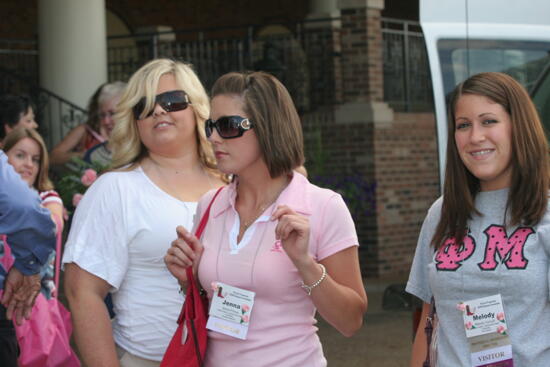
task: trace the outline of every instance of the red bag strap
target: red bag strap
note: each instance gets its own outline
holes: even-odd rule
[[[225,186],[221,186],[214,195],[202,217],[198,226],[195,232],[195,237],[200,238],[204,229],[206,226],[209,216],[210,210],[214,201],[223,188]],[[197,290],[200,289],[197,283],[195,283],[195,278],[194,278],[192,266],[191,266],[186,269],[186,273],[188,281],[188,291],[192,291],[194,286]]]
[[[216,192],[210,202],[205,212],[202,217],[200,222],[196,230],[195,235],[198,238],[200,238],[208,220],[210,210],[213,203],[216,198],[223,188],[225,186],[221,186]]]
[[[433,297],[431,299],[429,315],[427,317],[425,329],[426,338],[427,343],[427,347],[426,358],[423,364],[423,367],[431,367],[430,362],[431,364],[430,348],[432,340],[434,318],[436,314],[436,310],[435,301]]]

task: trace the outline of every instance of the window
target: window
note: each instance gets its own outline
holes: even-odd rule
[[[550,137],[550,70],[550,62],[542,76],[536,84],[532,92],[532,97],[544,126],[547,134],[547,138]]]
[[[527,89],[531,88],[538,78],[544,68],[550,61],[550,42],[517,41],[485,40],[443,39],[438,42],[438,47],[445,93],[446,95],[452,91],[456,85],[464,80],[469,76],[482,72],[494,71],[507,73],[524,85]]]

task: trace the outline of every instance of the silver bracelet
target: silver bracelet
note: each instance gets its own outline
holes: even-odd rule
[[[310,286],[306,285],[302,280],[301,285],[301,286],[307,294],[309,296],[310,296],[313,289],[321,284],[322,281],[326,278],[327,274],[327,273],[326,269],[324,265],[320,263],[318,263],[322,270],[322,274],[319,280],[318,280]]]

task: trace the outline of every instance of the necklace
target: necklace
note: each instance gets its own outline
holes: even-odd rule
[[[255,221],[275,200],[274,200],[272,201],[271,201],[262,205],[259,209],[254,216],[253,216],[247,221],[242,221],[241,223],[242,228],[243,226],[244,231],[246,231],[250,225],[254,223]]]
[[[211,180],[209,173],[198,163],[200,171],[199,173],[196,168],[197,167],[186,170],[172,168],[164,166],[151,157],[148,158],[152,164],[153,169],[157,172],[156,179],[152,179],[157,186],[171,196],[183,202],[190,201],[197,201],[203,193],[208,190],[201,191],[199,195],[195,197],[191,193],[190,195],[189,189],[182,190],[187,186],[189,182],[193,182],[198,180],[202,181],[201,175],[206,176],[208,186],[204,189],[209,189],[215,187]],[[205,187],[201,185],[195,187]]]
[[[155,168],[161,175],[165,175],[167,173],[165,172],[174,173],[177,175],[181,173],[186,173],[186,172],[187,171],[181,169],[182,168],[174,168],[162,165],[155,159],[150,156],[147,158],[149,158]],[[194,168],[186,170],[189,171],[188,174],[189,172]]]
[[[287,184],[285,184],[278,192],[273,198],[263,203],[255,213],[249,220],[245,221],[241,221],[241,226],[243,229],[243,233],[248,229],[267,208],[275,202],[282,192],[287,186]]]

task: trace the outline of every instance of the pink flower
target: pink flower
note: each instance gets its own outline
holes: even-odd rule
[[[242,311],[245,313],[249,311],[250,309],[250,307],[246,304],[242,306]]]
[[[496,316],[497,320],[502,321],[504,321],[504,314],[503,312],[499,312]]]
[[[461,303],[458,303],[456,307],[457,307],[458,310],[464,312],[466,309],[466,305],[464,303],[460,302]]]
[[[82,194],[77,193],[73,195],[72,202],[72,203],[74,207],[77,207],[83,196]]]
[[[497,328],[497,332],[501,334],[505,334],[506,329],[504,325],[499,325]]]
[[[469,321],[470,322],[465,323],[466,330],[467,329],[469,330],[472,329],[473,325],[473,323]]]
[[[248,323],[249,321],[249,316],[247,315],[243,315],[241,319],[241,323]]]
[[[91,169],[86,169],[83,174],[81,178],[82,185],[89,186],[97,179],[97,173],[95,170]]]

